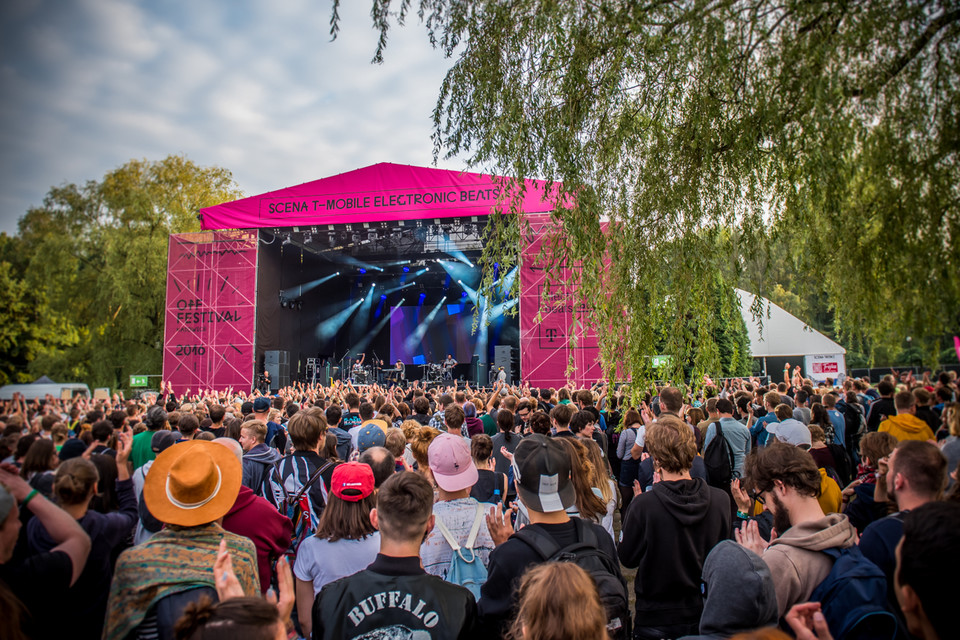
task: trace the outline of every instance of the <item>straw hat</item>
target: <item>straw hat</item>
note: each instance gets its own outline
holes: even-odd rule
[[[242,466],[234,453],[220,444],[199,440],[192,440],[171,446],[157,456],[146,477],[143,492],[146,505],[153,516],[164,523],[182,526],[195,526],[212,522],[224,515],[232,508],[238,495],[242,479]]]

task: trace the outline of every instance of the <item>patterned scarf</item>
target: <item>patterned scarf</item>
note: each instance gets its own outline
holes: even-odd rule
[[[865,466],[862,462],[858,464],[857,473],[857,479],[861,481],[864,484],[876,484],[877,480],[877,472],[876,468]]]
[[[203,586],[215,587],[213,568],[221,539],[225,538],[232,557],[234,570],[246,595],[256,596],[260,595],[256,549],[249,539],[227,532],[215,523],[193,527],[167,527],[145,542],[122,553],[118,559],[110,591],[103,640],[123,640],[140,625],[151,606],[164,597],[192,587]]]

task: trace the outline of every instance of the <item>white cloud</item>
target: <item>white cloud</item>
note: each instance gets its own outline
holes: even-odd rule
[[[159,159],[171,153],[184,153],[198,163],[227,167],[248,195],[292,185],[383,161],[426,165],[432,160],[431,115],[441,80],[450,62],[430,48],[422,28],[409,20],[407,28],[392,28],[384,65],[370,65],[377,38],[369,23],[369,2],[342,3],[341,33],[336,41],[329,41],[329,4],[312,0],[259,1],[220,3],[83,0],[69,3],[35,0],[2,3],[0,22],[0,230],[11,231],[29,206],[39,204],[51,185],[95,179],[132,158]]]

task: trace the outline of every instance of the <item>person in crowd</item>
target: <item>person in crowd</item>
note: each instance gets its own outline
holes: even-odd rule
[[[177,426],[180,435],[179,442],[191,440],[198,436],[200,432],[200,425],[199,421],[195,415],[191,413],[182,414]]]
[[[644,427],[640,415],[635,409],[628,409],[623,417],[623,426],[617,444],[617,455],[621,460],[620,472],[618,480],[619,489],[622,496],[621,513],[621,520],[623,519],[629,504],[633,497],[633,483],[637,478],[640,461],[631,456],[631,449],[638,439],[639,430]]]
[[[471,489],[470,496],[480,502],[499,505],[505,508],[507,495],[507,475],[493,470],[494,464],[492,439],[483,432],[472,437],[470,446],[471,456],[479,474],[477,480]]]
[[[261,590],[264,594],[270,586],[273,572],[273,561],[286,552],[290,544],[293,525],[289,518],[281,513],[269,502],[263,498],[255,495],[251,489],[241,485],[237,498],[230,510],[223,516],[222,527],[227,531],[249,539],[256,548],[258,573]],[[219,438],[212,441],[228,448],[242,464],[243,451],[238,442],[229,438]]]
[[[766,414],[755,419],[750,428],[751,435],[757,446],[761,447],[765,446],[768,440],[768,432],[766,428],[768,424],[779,422],[775,409],[780,403],[780,395],[776,390],[765,393],[763,397],[763,405],[767,412]]]
[[[108,420],[98,420],[91,428],[91,432],[94,442],[94,447],[91,454],[116,456],[116,452],[109,444],[114,435],[114,424]]]
[[[428,426],[432,417],[430,414],[430,402],[425,395],[421,395],[414,398],[413,405],[414,413],[410,418],[423,426]]]
[[[926,442],[907,440],[898,444],[885,462],[886,472],[878,476],[878,494],[882,488],[888,500],[897,506],[897,512],[873,522],[865,528],[859,542],[861,553],[882,569],[887,578],[891,603],[895,603],[894,579],[895,551],[903,533],[903,523],[905,516],[913,510],[929,502],[939,499],[946,484],[946,460],[934,444]]]
[[[575,564],[567,562],[544,563],[533,567],[523,575],[517,594],[517,614],[511,626],[510,637],[519,640],[599,640],[608,638],[606,615],[594,581],[588,573]]]
[[[214,435],[214,438],[226,437],[226,428],[224,424],[224,420],[226,416],[226,410],[221,404],[210,404],[209,411],[210,425],[205,429]]]
[[[589,485],[593,494],[605,504],[605,511],[600,517],[598,521],[611,536],[616,539],[613,526],[614,512],[619,505],[620,500],[616,483],[611,477],[608,464],[596,442],[591,440],[583,442],[590,465]]]
[[[465,427],[468,437],[472,437],[476,435],[484,433],[484,426],[482,421],[477,416],[477,411],[476,407],[473,403],[468,401],[463,404],[463,409],[465,416]]]
[[[846,447],[846,442],[845,423],[844,418],[837,409],[837,404],[838,396],[832,392],[824,395],[823,400],[823,405],[827,413],[827,415],[833,426],[833,438],[832,443],[842,447]]]
[[[512,454],[521,440],[520,436],[515,432],[515,425],[513,412],[503,408],[498,411],[496,420],[499,431],[492,439],[493,453],[495,464],[495,472],[507,474],[510,467],[510,461],[503,451]],[[509,489],[511,497],[515,494],[511,485]]]
[[[714,545],[730,536],[732,508],[729,496],[721,490],[710,486],[702,479],[691,478],[690,471],[696,452],[693,430],[675,416],[663,415],[648,427],[645,441],[660,481],[654,483],[652,490],[634,497],[623,523],[619,557],[624,566],[638,569],[635,582],[636,604],[636,620],[634,635],[635,639],[673,638],[697,632],[702,606],[699,584],[705,558]]]
[[[428,451],[428,459],[430,474],[437,488],[437,500],[433,506],[433,517],[437,523],[421,546],[420,555],[426,572],[446,579],[453,550],[447,539],[447,535],[451,536],[460,546],[464,547],[476,521],[481,522],[472,551],[486,567],[494,544],[485,521],[485,511],[480,502],[470,496],[471,490],[478,480],[478,471],[472,460],[470,446],[459,434],[442,433],[431,442]]]
[[[565,448],[571,462],[571,479],[574,487],[575,497],[574,505],[567,509],[568,516],[581,518],[599,524],[606,513],[606,506],[602,498],[595,493],[591,481],[594,473],[593,464],[589,457],[586,447],[585,441],[579,438],[562,438],[557,440]],[[517,519],[518,524],[525,524],[530,521],[522,503],[518,505],[519,511]]]
[[[317,407],[296,412],[288,422],[287,428],[293,447],[293,452],[279,460],[276,473],[271,473],[270,482],[275,504],[282,504],[284,496],[294,496],[306,485],[310,483],[306,493],[308,506],[305,516],[309,513],[308,531],[314,531],[324,508],[336,462],[320,456],[320,445],[326,434],[326,425],[323,412]]]
[[[128,431],[121,434],[118,440],[119,448],[114,463],[117,471],[116,490],[120,507],[118,511],[105,514],[88,509],[97,492],[99,474],[95,465],[85,458],[74,458],[62,464],[57,470],[53,489],[56,502],[80,524],[90,537],[92,548],[85,567],[65,604],[65,616],[68,621],[61,631],[71,637],[100,639],[107,602],[107,595],[113,571],[113,559],[126,542],[137,521],[137,504],[127,464],[132,443],[132,434]],[[39,519],[31,519],[27,528],[27,536],[32,554],[48,552],[57,545]]]
[[[595,547],[615,563],[617,557],[614,542],[600,525],[577,518],[571,519],[566,510],[575,504],[575,492],[571,476],[571,459],[565,447],[559,441],[537,434],[520,439],[514,451],[512,464],[516,481],[517,496],[528,515],[530,523],[522,528],[547,537],[562,548],[578,542]],[[497,637],[505,631],[516,612],[519,580],[530,566],[543,563],[542,555],[518,533],[514,534],[509,511],[505,514],[494,506],[487,517],[487,524],[496,547],[490,554],[487,580],[482,586],[478,606],[483,637]],[[619,566],[614,566],[621,581]]]
[[[443,426],[447,433],[455,435],[459,437],[463,437],[462,431],[465,421],[465,415],[463,409],[455,403],[450,403],[445,409],[443,415]]]
[[[554,437],[575,437],[575,434],[570,430],[570,425],[576,411],[571,403],[560,403],[550,411],[550,416],[554,429]]]
[[[899,441],[908,440],[917,440],[926,441],[935,439],[934,433],[924,421],[916,417],[916,400],[914,394],[908,391],[903,391],[896,394],[894,398],[894,403],[897,415],[889,417],[879,424],[878,431],[889,433]]]
[[[834,513],[825,516],[818,500],[821,489],[821,474],[809,453],[789,444],[775,441],[749,455],[745,464],[745,486],[754,498],[772,512],[776,537],[770,544],[759,535],[757,522],[749,521],[736,531],[737,541],[763,558],[772,571],[778,603],[778,615],[782,618],[793,605],[807,601],[813,591],[830,572],[834,561],[821,550],[834,548],[841,549],[856,545],[857,539],[856,530],[844,515]]]
[[[357,452],[362,455],[364,452],[373,447],[384,447],[386,440],[386,435],[384,427],[377,421],[369,421],[360,427],[357,440]]]
[[[37,489],[46,497],[51,497],[54,481],[54,474],[60,460],[52,440],[38,438],[33,441],[24,457],[20,470],[20,474],[32,487]]]
[[[948,434],[944,441],[941,451],[947,460],[947,471],[948,475],[954,473],[960,461],[960,404],[956,403],[949,403],[943,408],[942,421]]]
[[[906,620],[909,632],[913,637],[923,640],[945,640],[956,635],[956,616],[952,609],[954,593],[943,583],[960,573],[960,556],[956,550],[960,545],[960,505],[946,502],[930,502],[913,510],[904,517],[903,536],[897,548],[894,586],[899,606]]]
[[[331,404],[325,411],[325,416],[327,427],[327,433],[335,435],[336,441],[337,458],[342,461],[348,460],[352,449],[352,440],[348,431],[341,428],[342,414],[341,408],[335,404]]]
[[[150,512],[167,526],[146,542],[123,552],[117,560],[109,596],[103,640],[124,640],[131,632],[144,636],[157,635],[158,629],[172,627],[175,621],[162,619],[156,605],[161,599],[198,586],[215,587],[213,567],[221,540],[226,539],[244,594],[252,596],[260,593],[255,546],[249,539],[225,531],[218,523],[235,503],[242,481],[241,463],[225,446],[212,442],[195,440],[174,445],[157,456],[144,485],[144,501]]]
[[[149,512],[143,500],[142,494],[146,476],[155,459],[151,459],[135,470],[131,478],[133,484],[134,494],[138,502],[138,519],[133,540],[134,544],[139,544],[145,541],[162,528],[162,523],[155,519]],[[152,448],[154,453],[159,454],[177,442],[177,436],[174,432],[167,430],[153,431]]]
[[[359,456],[358,462],[369,466],[372,470],[374,477],[375,487],[378,488],[392,475],[397,472],[396,459],[392,452],[383,447],[371,447]]]
[[[264,443],[269,431],[266,424],[263,420],[253,419],[244,422],[241,429],[241,436],[239,442],[244,451],[242,467],[242,485],[253,490],[254,494],[265,498],[273,504],[277,503],[271,484],[271,477],[274,466],[280,459],[279,453]]]
[[[755,553],[731,540],[725,540],[718,543],[710,552],[704,561],[702,577],[704,596],[704,605],[699,624],[699,634],[684,636],[681,640],[722,640],[740,633],[776,625],[778,621],[778,608],[772,575],[769,566]]]
[[[423,475],[426,475],[429,466],[428,455],[429,446],[432,442],[441,432],[429,426],[421,426],[414,434],[410,444],[411,453],[414,459],[416,470]]]
[[[68,590],[81,576],[91,549],[91,540],[77,521],[31,486],[19,474],[19,470],[11,464],[0,464],[0,637],[18,640],[27,638],[56,637],[56,623],[61,615],[61,604],[68,595]],[[44,526],[55,546],[45,553],[14,556],[22,525],[20,516],[23,511],[27,511]]]
[[[253,412],[255,420],[261,421],[265,424],[267,431],[264,437],[264,444],[271,449],[278,449],[282,452],[284,450],[285,438],[278,438],[278,434],[282,431],[282,427],[270,418],[272,406],[269,398],[265,397],[257,397],[253,403]],[[279,442],[283,439],[283,443]]]
[[[857,477],[843,491],[844,508],[843,512],[858,531],[862,532],[868,524],[886,515],[886,504],[874,501],[874,495],[877,484],[877,473],[880,460],[887,458],[898,444],[895,437],[886,432],[869,432],[860,440],[860,462],[858,466]]]
[[[871,404],[866,417],[868,433],[878,431],[881,421],[897,415],[897,411],[894,399],[895,386],[891,380],[883,379],[877,385],[876,391],[879,393],[879,398]]]
[[[147,427],[147,431],[142,432],[134,436],[130,460],[134,471],[156,457],[156,453],[152,450],[152,437],[157,431],[168,429],[168,415],[164,408],[155,404],[148,409],[143,419],[143,423]]]
[[[277,606],[263,599],[254,597],[235,597],[215,603],[206,597],[197,602],[188,604],[175,628],[175,640],[285,640],[288,636],[286,625],[280,614]]]
[[[306,538],[300,546],[293,569],[296,580],[297,613],[304,636],[309,638],[312,630],[312,611],[315,598],[327,584],[365,569],[375,561],[380,548],[380,534],[370,521],[370,511],[377,506],[374,474],[370,467],[361,462],[349,462],[336,467],[333,472],[329,501],[314,535]]]
[[[812,417],[811,410],[808,404],[809,395],[806,390],[802,389],[797,390],[794,398],[795,404],[793,411],[793,418],[809,426]]]
[[[721,429],[733,455],[734,468],[732,469],[734,477],[742,477],[744,460],[751,449],[751,438],[750,431],[744,424],[733,417],[734,409],[733,403],[728,398],[717,398],[715,405],[717,416]],[[716,425],[712,423],[706,427],[704,435],[704,452],[716,436]]]
[[[433,489],[424,477],[405,470],[392,476],[379,488],[377,506],[370,511],[370,521],[380,532],[380,551],[375,560],[364,570],[326,585],[315,599],[312,612],[312,633],[315,640],[386,637],[406,637],[467,638],[473,636],[476,622],[476,602],[469,590],[424,572],[419,555],[422,542],[434,527],[433,504]]]

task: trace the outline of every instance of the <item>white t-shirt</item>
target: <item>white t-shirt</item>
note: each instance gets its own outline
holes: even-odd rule
[[[465,545],[475,518],[478,501],[471,497],[434,503],[433,513],[437,519],[442,521],[461,546]],[[420,554],[424,568],[427,573],[446,579],[453,551],[436,525],[421,546]],[[485,517],[481,515],[481,523],[473,550],[478,553],[484,565],[488,565],[490,553],[495,546],[487,526]],[[485,505],[484,515],[489,509],[489,505]]]
[[[335,542],[330,542],[326,539],[313,536],[304,539],[299,548],[293,570],[296,577],[303,581],[312,581],[315,597],[325,585],[331,582],[354,574],[365,569],[375,560],[380,548],[380,535],[378,531],[359,540],[341,539]]]

